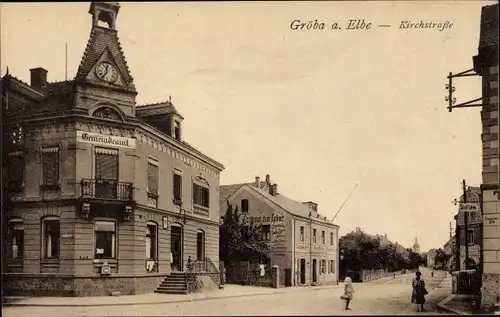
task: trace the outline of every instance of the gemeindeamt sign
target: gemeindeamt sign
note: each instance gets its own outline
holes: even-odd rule
[[[460,203],[459,206],[459,211],[462,212],[478,212],[480,209],[480,207],[478,203]]]
[[[91,133],[82,131],[77,131],[77,142],[89,143],[91,144],[103,146],[120,147],[124,148],[135,149],[136,147],[135,138],[130,138],[118,136],[113,136],[95,133]]]

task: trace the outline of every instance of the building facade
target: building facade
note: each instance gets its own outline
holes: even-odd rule
[[[467,201],[465,205],[463,195],[460,197],[457,215],[455,216],[457,237],[457,244],[458,248],[456,249],[458,262],[457,263],[457,270],[475,269],[481,266],[482,227],[481,198],[480,188],[476,187],[469,187],[466,189]],[[465,218],[467,215],[467,228],[465,225]],[[468,252],[466,255],[466,248],[468,248]]]
[[[30,293],[76,296],[143,293],[155,290],[161,281],[173,271],[184,271],[189,258],[212,261],[218,268],[219,232],[219,176],[223,168],[221,164],[191,146],[182,139],[183,119],[170,101],[151,105],[136,106],[136,90],[119,41],[116,26],[119,4],[112,2],[95,2],[90,5],[91,25],[90,37],[74,80],[52,83],[47,82],[47,71],[42,68],[31,69],[31,84],[27,84],[9,74],[2,78],[2,102],[6,119],[4,126],[9,147],[4,147],[8,177],[6,181],[7,205],[4,215],[4,246],[7,257],[4,269],[4,289],[8,294]]]
[[[271,250],[269,266],[277,265],[280,269],[280,283],[287,286],[338,283],[339,261],[338,246],[339,240],[338,231],[339,227],[318,213],[318,205],[313,202],[299,202],[288,198],[279,193],[277,184],[271,183],[270,176],[266,175],[265,180],[261,182],[260,177],[256,177],[255,182],[229,185],[222,185],[220,196],[220,215],[225,214],[228,203],[234,207],[238,206],[244,224],[253,221],[262,225],[263,237],[269,244]],[[290,272],[288,277],[285,272]]]
[[[427,267],[431,269],[432,269],[435,267],[436,263],[435,259],[437,252],[437,250],[436,249],[432,249],[427,252]]]
[[[483,162],[481,191],[483,220],[482,231],[482,256],[483,260],[482,267],[482,305],[486,310],[493,309],[495,305],[499,306],[500,264],[500,228],[499,187],[500,181],[499,158],[499,129],[498,86],[499,79],[498,52],[499,39],[498,26],[498,4],[482,7],[481,18],[480,35],[477,55],[473,57],[474,71],[482,77],[482,105],[481,118],[483,130],[481,136],[483,148]]]

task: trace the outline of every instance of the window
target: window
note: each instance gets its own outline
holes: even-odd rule
[[[182,177],[181,173],[177,172],[174,171],[173,178],[173,193],[174,201],[178,202],[182,202]]]
[[[157,225],[153,223],[147,223],[146,229],[146,259],[155,260],[156,262],[157,258]]]
[[[114,221],[95,221],[94,229],[95,251],[94,259],[114,259],[116,256],[116,225]]]
[[[300,241],[303,242],[304,242],[304,226],[300,226]]]
[[[47,218],[42,221],[43,229],[43,259],[59,259],[60,251],[60,223],[58,219],[52,218]]]
[[[333,245],[334,245],[334,237],[333,233],[330,233],[330,244]]]
[[[159,171],[158,162],[152,158],[148,158],[148,166],[147,170],[148,184],[147,190],[148,194],[154,196],[158,196],[158,189]]]
[[[244,213],[248,213],[249,205],[248,199],[243,199],[241,200],[242,212]]]
[[[205,257],[205,236],[204,231],[200,230],[198,230],[197,233],[197,259],[200,260],[204,259]]]
[[[7,252],[8,258],[13,259],[22,259],[24,251],[24,225],[22,220],[17,219],[15,220],[10,220],[8,224],[8,248]]]
[[[316,243],[316,229],[313,229],[313,242]]]
[[[195,205],[202,206],[208,208],[209,208],[209,189],[203,186],[202,186],[195,183],[193,185],[193,200]]]
[[[325,274],[326,260],[321,260],[320,263],[321,274]]]
[[[96,181],[95,188],[95,196],[99,198],[107,198],[114,199],[118,197],[118,182],[117,184],[118,176],[119,153],[116,149],[95,148],[95,177]]]
[[[8,170],[7,179],[6,190],[12,192],[20,192],[24,186],[24,179],[25,163],[24,156],[23,152],[19,151],[17,152],[12,152],[8,154],[7,166],[6,170]]]
[[[329,274],[335,274],[335,261],[333,260],[329,260]]]
[[[470,244],[474,244],[474,229],[469,229],[467,233],[467,243]]]
[[[174,137],[176,140],[180,140],[181,136],[180,122],[176,120],[174,122]]]
[[[270,240],[270,225],[262,225],[261,229],[262,233],[262,239],[266,241]]]
[[[322,244],[325,244],[325,232],[323,229],[322,234],[322,238],[321,236],[322,242]]]
[[[53,186],[59,184],[59,147],[55,146],[56,147],[46,147],[42,148],[42,155],[41,159],[42,163],[42,184],[46,186]]]

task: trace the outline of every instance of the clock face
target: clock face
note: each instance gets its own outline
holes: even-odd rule
[[[111,83],[116,81],[118,77],[118,74],[116,69],[112,64],[105,62],[104,62],[97,65],[96,70],[96,74],[98,78],[104,81],[109,82]]]

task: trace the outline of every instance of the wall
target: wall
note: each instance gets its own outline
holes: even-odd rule
[[[469,255],[468,253],[469,258],[474,260],[476,264],[480,264],[480,252],[482,240],[481,233],[481,228],[482,224],[476,224],[472,224],[468,225],[468,230],[473,230],[474,234],[474,243],[468,245],[469,251]],[[460,230],[460,265],[461,270],[465,270],[465,254],[466,236],[465,227],[461,225]]]

